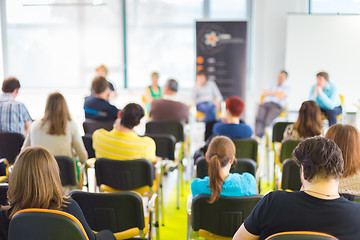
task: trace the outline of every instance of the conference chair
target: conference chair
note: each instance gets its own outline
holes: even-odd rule
[[[293,151],[301,141],[297,140],[287,140],[282,143],[282,144],[279,157],[279,162],[282,163],[287,159],[292,157],[292,153]]]
[[[253,160],[249,159],[235,159],[235,160],[230,170],[231,173],[237,173],[241,174],[245,172],[251,173],[255,178],[256,174],[256,164]],[[196,173],[198,178],[203,178],[208,175],[208,163],[205,158],[206,157],[202,157],[197,160],[196,165]]]
[[[114,121],[99,121],[90,119],[86,119],[83,123],[83,127],[85,135],[89,135],[92,136],[93,132],[98,129],[102,128],[108,131],[112,130],[113,128]]]
[[[291,231],[287,232],[283,232],[274,234],[265,239],[266,240],[338,240],[338,239],[328,234],[316,232],[306,231]]]
[[[189,195],[188,202],[188,226],[187,239],[198,239],[201,237],[209,240],[212,239],[228,239],[230,240],[242,223],[248,217],[255,206],[261,199],[263,195],[259,195],[240,197],[221,197],[213,203],[208,203],[210,195],[198,195],[191,199],[191,195]]]
[[[258,159],[258,143],[255,139],[249,138],[245,139],[233,139],[234,144],[236,149],[236,158],[244,158],[251,159],[257,163]]]
[[[47,239],[56,240],[62,240],[66,239],[77,240],[87,240],[89,239],[80,221],[70,214],[61,211],[44,209],[38,209],[35,208],[31,209],[25,209],[20,211],[15,214],[10,222],[8,236],[8,240],[49,240]]]
[[[0,132],[0,159],[6,159],[8,165],[13,165],[16,159],[16,158],[20,152],[24,141],[24,137],[22,134],[16,133],[4,132]]]
[[[62,186],[77,186],[78,184],[76,176],[75,163],[75,161],[69,157],[67,156],[55,156],[55,158],[58,164],[60,172],[60,175]]]
[[[83,138],[82,139],[86,150],[88,154],[88,158],[91,159],[91,158],[95,158],[95,150],[93,149],[93,145],[92,136],[86,135],[81,137]]]
[[[283,165],[282,174],[281,185],[281,189],[286,190],[299,191],[302,185],[301,183],[300,176],[300,168],[294,159],[288,159],[284,161]]]
[[[72,191],[70,194],[72,198],[78,203],[84,214],[85,218],[91,229],[97,232],[106,229],[108,229],[112,231],[117,239],[125,239],[132,238],[139,236],[143,239],[148,232],[148,239],[151,239],[152,235],[152,222],[155,200],[157,196],[154,194],[145,206],[146,211],[144,211],[144,206],[142,197],[138,194],[133,192],[103,193],[92,193],[80,191]]]
[[[0,183],[0,205],[3,206],[7,206],[8,204],[7,192],[8,190],[8,184],[6,183]]]

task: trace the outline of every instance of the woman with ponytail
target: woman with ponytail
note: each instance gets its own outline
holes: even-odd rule
[[[192,195],[195,196],[199,194],[207,194],[211,195],[209,203],[212,203],[221,196],[225,196],[236,197],[253,195],[257,194],[257,185],[255,177],[249,173],[237,174],[239,173],[230,173],[230,169],[235,159],[235,146],[230,138],[223,136],[217,136],[212,139],[209,145],[206,155],[206,159],[209,164],[209,176],[202,179],[196,178],[191,184]]]

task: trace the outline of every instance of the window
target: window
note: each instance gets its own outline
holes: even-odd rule
[[[311,13],[331,13],[350,14],[359,14],[360,12],[360,0],[311,0]]]

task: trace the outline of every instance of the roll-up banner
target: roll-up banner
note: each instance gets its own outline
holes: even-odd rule
[[[246,67],[247,21],[196,21],[196,52],[197,50],[196,67],[197,71],[203,69],[207,71],[209,80],[214,80],[218,86],[224,98],[225,99],[231,96],[238,96],[245,99]]]

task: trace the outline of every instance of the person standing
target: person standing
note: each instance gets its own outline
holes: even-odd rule
[[[283,70],[278,74],[278,78],[277,83],[270,87],[270,88],[263,91],[261,96],[263,99],[262,103],[259,107],[258,113],[256,118],[255,129],[255,135],[260,138],[262,138],[264,134],[265,127],[266,127],[277,117],[278,117],[283,110],[286,104],[287,97],[289,93],[289,86],[285,83],[288,77],[288,73]]]
[[[334,83],[329,81],[329,76],[327,72],[320,72],[316,75],[317,79],[316,85],[311,88],[309,99],[314,101],[318,104],[322,112],[327,118],[329,122],[329,127],[337,123],[337,116],[342,113],[341,101],[340,96]]]

